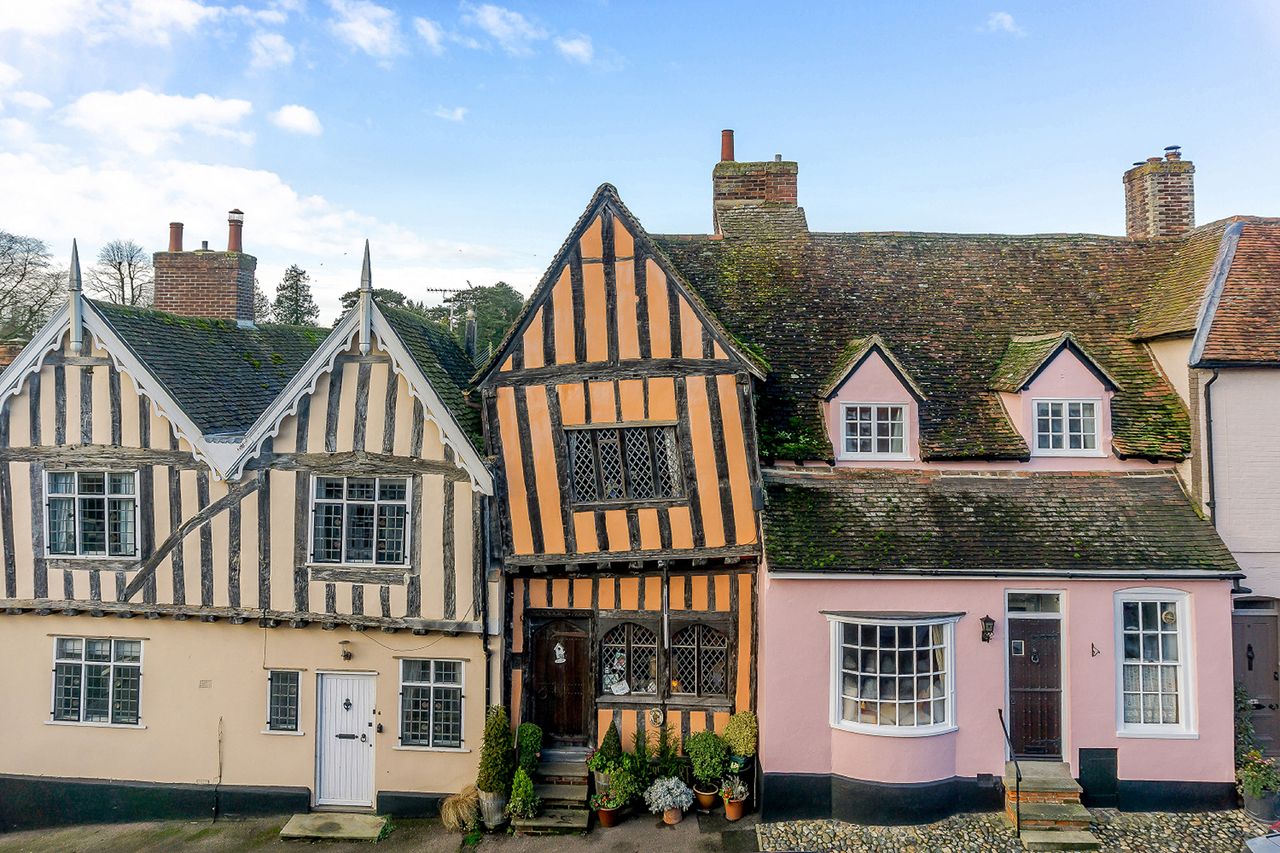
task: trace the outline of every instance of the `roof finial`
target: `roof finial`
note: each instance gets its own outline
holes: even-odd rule
[[[361,355],[368,355],[371,350],[372,300],[372,292],[370,246],[367,238],[365,244],[358,303],[360,315],[360,326],[359,347]]]
[[[84,348],[82,284],[77,242],[73,237],[73,242],[68,283],[68,292],[70,339],[71,350],[74,355],[82,355]]]

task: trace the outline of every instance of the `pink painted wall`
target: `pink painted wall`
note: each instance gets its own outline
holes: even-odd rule
[[[999,393],[1001,400],[1013,424],[1031,447],[1034,441],[1034,399],[1039,398],[1099,399],[1099,446],[1104,456],[1033,456],[1028,462],[1002,461],[929,462],[920,460],[918,405],[909,391],[897,378],[878,353],[873,353],[844,383],[824,408],[829,438],[835,451],[836,465],[842,467],[916,469],[1064,471],[1136,470],[1152,471],[1152,464],[1144,460],[1121,460],[1112,455],[1110,404],[1113,394],[1071,351],[1063,351],[1049,364],[1024,392],[1019,394]],[[898,403],[908,406],[907,439],[908,460],[840,459],[843,443],[842,403]]]
[[[1006,751],[996,712],[1005,703],[1005,589],[1043,589],[1063,592],[1064,757],[1076,771],[1077,750],[1082,747],[1117,748],[1120,779],[1227,782],[1233,780],[1232,675],[1229,667],[1231,634],[1229,583],[1214,581],[1131,583],[1107,581],[1033,581],[922,579],[781,579],[762,572],[760,588],[760,710],[762,767],[768,772],[831,773],[863,781],[920,782],[1003,772]],[[966,612],[955,628],[955,731],[936,736],[896,737],[849,732],[830,726],[831,682],[830,626],[822,610]],[[1192,704],[1196,735],[1173,738],[1141,738],[1117,736],[1114,594],[1117,590],[1156,586],[1188,592],[1190,661],[1187,674],[1194,685]],[[979,619],[988,614],[998,620],[992,642],[981,643]]]

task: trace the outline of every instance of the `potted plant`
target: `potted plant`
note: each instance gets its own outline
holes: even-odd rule
[[[531,776],[535,773],[540,760],[543,735],[542,729],[536,723],[526,722],[520,724],[517,730],[516,744],[517,764]]]
[[[728,772],[737,774],[742,773],[748,766],[757,749],[758,723],[756,716],[750,711],[742,711],[734,714],[726,725],[723,737],[728,746],[730,753]]]
[[[540,800],[534,792],[533,783],[527,772],[521,767],[516,770],[512,784],[510,799],[506,808],[507,814],[516,819],[529,819],[536,816],[541,805]]]
[[[683,819],[683,813],[693,802],[693,791],[679,779],[674,777],[664,777],[658,779],[645,791],[644,798],[650,812],[662,814],[664,823],[671,825],[677,824]]]
[[[724,780],[720,788],[720,794],[725,804],[725,815],[727,820],[736,821],[742,818],[745,812],[745,802],[749,796],[749,788],[739,777],[733,776]]]
[[[589,802],[590,808],[596,811],[602,827],[612,827],[621,821],[621,811],[638,791],[634,777],[627,770],[620,768],[612,772],[609,784],[599,789]]]
[[[512,745],[511,732],[505,708],[501,706],[491,706],[487,712],[485,728],[476,784],[479,794],[482,819],[487,829],[495,830],[505,822],[505,812],[512,779]]]
[[[1244,799],[1244,808],[1247,814],[1259,821],[1269,823],[1276,819],[1276,795],[1280,788],[1280,776],[1274,760],[1264,757],[1260,751],[1254,749],[1245,753],[1236,772],[1238,788]]]
[[[593,772],[597,788],[607,786],[612,772],[621,766],[623,753],[621,745],[620,735],[616,724],[611,722],[600,745],[587,760],[587,768]]]
[[[693,735],[685,742],[685,752],[689,757],[695,782],[693,789],[701,811],[708,812],[715,806],[717,795],[717,785],[726,772],[728,753],[728,747],[724,739],[711,730],[704,730]]]

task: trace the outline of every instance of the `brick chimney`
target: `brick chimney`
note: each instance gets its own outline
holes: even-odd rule
[[[725,208],[766,205],[791,208],[796,208],[798,201],[797,185],[798,165],[796,161],[783,161],[780,154],[774,160],[759,162],[738,162],[734,160],[734,143],[733,130],[722,130],[721,159],[713,169],[713,215],[717,235],[721,233],[718,220],[720,211]]]
[[[257,258],[243,252],[242,233],[244,213],[234,208],[228,215],[228,246],[225,252],[207,250],[207,241],[199,251],[183,251],[183,223],[170,223],[169,250],[153,254],[155,298],[155,307],[160,310],[181,315],[215,318],[247,324],[254,321],[253,287]]]
[[[1165,157],[1153,157],[1134,165],[1124,173],[1126,220],[1126,235],[1131,238],[1170,237],[1181,235],[1194,227],[1194,164],[1190,161],[1182,160],[1179,146],[1170,146],[1165,149]]]

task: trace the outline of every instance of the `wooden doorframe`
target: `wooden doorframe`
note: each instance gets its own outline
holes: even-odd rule
[[[1263,598],[1250,598],[1245,602],[1233,601],[1232,616],[1232,675],[1236,683],[1247,682],[1248,678],[1240,673],[1239,668],[1245,653],[1236,642],[1237,620],[1254,619],[1266,619],[1275,620],[1275,636],[1280,641],[1280,600]],[[1273,724],[1270,745],[1260,744],[1268,755],[1274,755],[1280,752],[1280,737],[1275,736],[1277,727]],[[1280,693],[1280,685],[1273,688],[1273,697]],[[1272,654],[1280,658],[1280,651],[1273,649]],[[1256,699],[1251,689],[1249,699]],[[1259,606],[1238,606],[1242,604],[1250,604]]]
[[[528,650],[528,661],[522,672],[522,682],[520,716],[521,721],[533,721],[533,708],[535,686],[533,680],[536,650],[534,639],[539,630],[554,622],[565,621],[582,628],[587,635],[587,673],[586,734],[588,747],[593,747],[598,741],[596,714],[596,686],[599,682],[598,665],[596,650],[598,640],[596,612],[591,610],[558,608],[526,610],[524,616],[524,648]]]
[[[315,713],[314,778],[313,807],[327,807],[319,801],[322,781],[323,744],[322,739],[323,733],[322,726],[323,686],[326,677],[365,677],[373,684],[372,693],[373,702],[371,710],[376,719],[378,700],[377,680],[379,673],[375,671],[348,671],[330,670],[316,670],[315,686]],[[377,746],[375,726],[374,748],[370,750],[369,769],[371,803],[367,808],[371,809],[376,806],[377,796],[377,773],[376,768]],[[356,809],[365,808],[361,806],[344,806],[341,808]]]
[[[1012,664],[1008,626],[1011,620],[1034,619],[1056,619],[1059,623],[1059,685],[1060,755],[1058,760],[1066,761],[1069,754],[1068,742],[1069,720],[1067,712],[1069,704],[1067,700],[1067,681],[1063,676],[1066,670],[1065,652],[1067,647],[1065,635],[1065,611],[1067,600],[1066,591],[1062,589],[1024,588],[1005,588],[1002,593],[1003,609],[1006,629],[1004,643],[1004,718],[1012,721],[1011,699]],[[1058,613],[1011,613],[1008,608],[1009,595],[1025,593],[1045,595],[1052,594],[1058,597]],[[1013,759],[1012,734],[1010,729],[1010,737],[1005,743],[1005,761]]]

